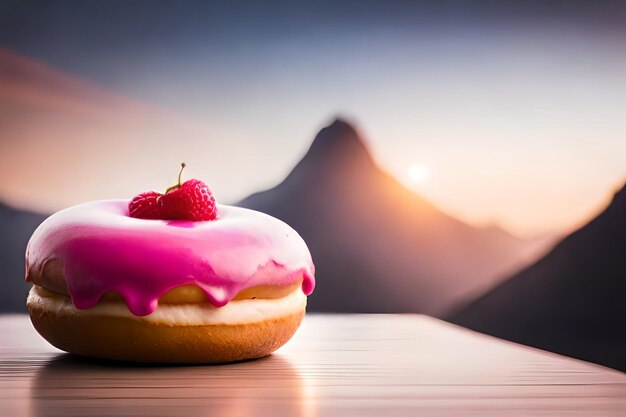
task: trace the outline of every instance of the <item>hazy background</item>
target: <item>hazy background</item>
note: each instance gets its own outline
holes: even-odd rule
[[[308,305],[309,311],[430,314],[496,336],[626,370],[626,25],[626,2],[564,1],[291,2],[119,1],[0,1],[0,312],[23,312],[28,285],[23,282],[25,245],[36,226],[52,211],[87,200],[130,197],[147,190],[164,190],[175,182],[180,161],[188,164],[184,177],[206,180],[220,202],[233,203],[270,213],[294,226],[308,244],[317,268],[317,288]]]
[[[606,202],[609,192],[624,180],[626,161],[625,125],[626,69],[625,14],[620,2],[401,2],[266,2],[252,6],[243,2],[156,2],[4,1],[0,10],[0,45],[8,49],[1,58],[0,197],[18,205],[48,211],[86,200],[131,195],[149,188],[165,189],[175,178],[180,160],[189,163],[188,175],[206,179],[220,200],[233,202],[280,181],[304,153],[315,132],[339,113],[360,125],[380,165],[448,213],[475,224],[497,223],[518,235],[531,236],[563,232],[579,225]],[[22,70],[6,70],[24,56],[52,80],[29,91],[21,83],[33,85]],[[420,174],[412,181],[409,170],[416,163]],[[85,82],[95,91],[82,92]],[[134,111],[121,110],[131,102]],[[144,121],[132,112],[143,112]]]

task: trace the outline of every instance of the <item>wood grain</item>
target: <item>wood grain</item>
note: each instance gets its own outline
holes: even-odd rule
[[[411,315],[309,315],[293,340],[272,356],[260,360],[221,366],[135,366],[131,364],[86,360],[61,353],[41,339],[24,316],[0,316],[0,416],[249,416],[456,416],[624,416],[626,412],[626,374],[473,333],[428,317]]]

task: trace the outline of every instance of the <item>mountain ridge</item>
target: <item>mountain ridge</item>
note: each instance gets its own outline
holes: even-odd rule
[[[259,210],[284,220],[302,234],[309,245],[318,268],[320,301],[312,297],[309,305],[313,311],[362,312],[418,312],[438,315],[460,299],[468,297],[525,261],[520,253],[529,250],[528,242],[508,234],[471,226],[441,211],[418,194],[408,189],[376,164],[359,132],[344,120],[338,119],[317,134],[308,151],[282,183],[268,190],[253,194],[239,202],[241,206]],[[358,284],[372,286],[369,290],[350,287],[348,275],[359,275]],[[342,297],[351,297],[351,303],[341,303]],[[394,275],[392,282],[385,282],[388,275]]]
[[[36,228],[47,216],[36,212],[18,209],[14,208],[0,200],[0,264],[2,268],[0,276],[0,312],[26,312],[25,301],[30,285],[25,282],[25,273],[24,260],[27,242]]]
[[[626,371],[626,327],[626,304],[624,300],[626,288],[626,184],[618,190],[602,212],[586,224],[563,239],[543,257],[468,304],[449,315],[448,320],[468,328],[510,340],[601,364]]]

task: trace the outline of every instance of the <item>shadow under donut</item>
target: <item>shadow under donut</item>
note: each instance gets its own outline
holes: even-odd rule
[[[230,364],[194,366],[167,366],[129,363],[88,359],[69,354],[62,354],[49,361],[38,371],[31,389],[32,415],[36,417],[63,416],[208,416],[212,415],[232,417],[265,414],[273,416],[308,416],[312,414],[303,398],[305,393],[302,380],[298,372],[283,356],[273,355],[260,359]]]

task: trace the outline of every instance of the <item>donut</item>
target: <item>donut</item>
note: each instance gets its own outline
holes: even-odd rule
[[[209,221],[143,219],[129,216],[129,200],[104,200],[74,206],[53,214],[36,229],[28,244],[26,254],[26,280],[33,284],[26,302],[32,323],[41,336],[57,348],[78,355],[127,361],[173,363],[216,363],[237,361],[267,356],[288,341],[299,327],[305,313],[307,298],[315,288],[314,267],[310,253],[303,239],[287,224],[266,214],[243,208],[216,204],[217,219]]]

